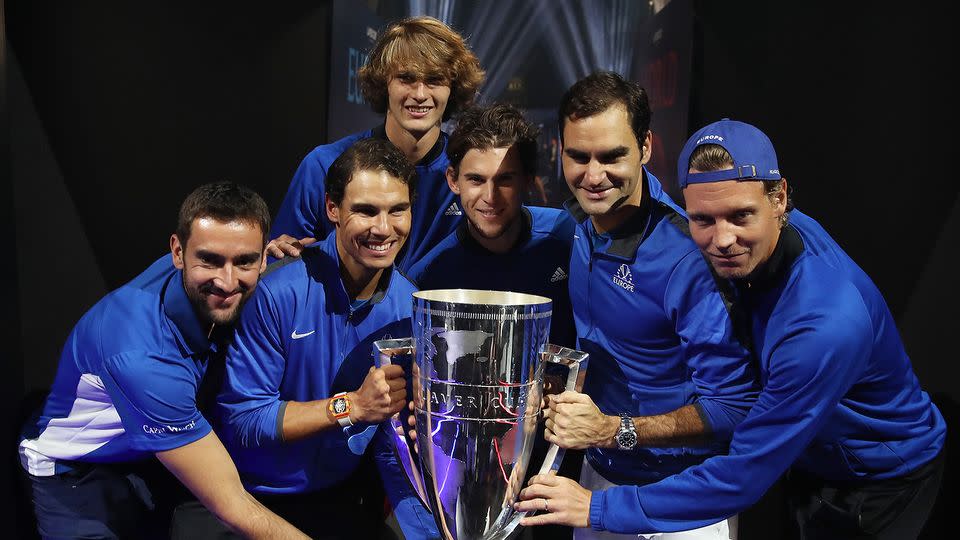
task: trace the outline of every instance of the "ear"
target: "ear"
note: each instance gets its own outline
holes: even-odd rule
[[[642,148],[641,165],[646,165],[650,160],[652,156],[652,139],[653,141],[652,130],[648,130],[644,138]]]
[[[172,234],[170,238],[170,247],[173,263],[176,268],[181,270],[184,268],[183,251],[183,246],[176,234]]]
[[[786,212],[788,187],[786,178],[782,178],[779,192],[775,194],[773,200],[775,208],[775,214],[778,218]]]
[[[333,202],[329,195],[325,195],[325,208],[326,214],[329,220],[337,226],[339,226],[339,206]]]
[[[457,183],[457,172],[452,166],[448,166],[445,174],[448,186],[451,191],[455,194],[459,196],[460,194],[460,189]]]

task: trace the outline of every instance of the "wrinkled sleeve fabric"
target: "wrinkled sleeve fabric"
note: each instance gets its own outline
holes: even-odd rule
[[[379,427],[373,441],[374,456],[385,490],[394,509],[395,515],[405,537],[410,540],[421,539],[432,539],[441,538],[432,515],[424,506],[414,491],[401,466],[393,449],[390,432],[391,428],[388,422],[383,422]]]
[[[226,361],[224,386],[218,398],[218,410],[226,438],[235,444],[245,447],[255,447],[266,446],[282,442],[282,432],[280,422],[285,402],[280,400],[279,391],[286,365],[281,336],[282,319],[278,308],[285,301],[292,303],[293,299],[275,298],[267,284],[261,282],[243,310],[234,340],[229,349]]]
[[[329,227],[324,217],[325,179],[327,170],[319,158],[315,149],[303,159],[294,175],[280,208],[272,225],[270,235],[273,239],[283,234],[287,234],[296,239],[307,237],[322,239],[329,233]]]
[[[153,452],[165,451],[181,447],[200,439],[211,431],[211,426],[198,410],[196,400],[197,385],[196,377],[187,367],[176,361],[161,355],[140,351],[133,351],[115,355],[104,362],[100,378],[116,409],[124,429],[131,438],[131,446],[136,449]]]
[[[697,251],[692,251],[681,260],[670,277],[665,292],[664,303],[680,337],[697,395],[695,404],[707,424],[711,435],[719,440],[729,440],[735,427],[741,422],[756,400],[759,390],[757,374],[749,352],[737,339],[732,319],[706,262]]]
[[[869,315],[858,292],[851,286],[834,289],[828,295],[821,295],[816,306],[782,303],[794,313],[781,319],[773,337],[768,330],[765,347],[769,352],[767,381],[755,405],[735,430],[728,455],[716,456],[679,474],[645,486],[621,486],[593,494],[590,511],[591,528],[616,532],[672,532],[702,527],[740,512],[754,504],[797,458],[814,438],[863,369],[870,356],[873,333]]]

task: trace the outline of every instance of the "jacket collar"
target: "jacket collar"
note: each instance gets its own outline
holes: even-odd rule
[[[343,313],[351,311],[351,301],[343,283],[340,271],[341,263],[336,245],[336,229],[313,249],[308,248],[304,253],[306,259],[318,255],[320,278],[327,295],[327,300],[337,312]],[[361,310],[379,303],[386,297],[396,265],[391,265],[382,272],[373,295]]]
[[[442,130],[436,142],[427,153],[414,166],[429,166],[444,152],[447,140],[446,135]],[[385,128],[385,124],[381,124],[371,130],[371,137],[377,139],[384,140],[388,140]]]
[[[792,265],[804,250],[803,240],[798,231],[788,223],[781,231],[777,244],[768,260],[760,265],[746,278],[737,281],[737,285],[742,288],[748,288],[756,290],[769,290],[781,283]]]
[[[478,242],[470,233],[468,219],[462,219],[456,230],[457,239],[465,249],[479,254],[496,256],[501,254],[492,252]],[[521,231],[513,246],[510,248],[509,252],[515,251],[518,247],[522,246],[528,242],[532,236],[532,217],[526,206],[522,206],[519,219],[521,220]]]

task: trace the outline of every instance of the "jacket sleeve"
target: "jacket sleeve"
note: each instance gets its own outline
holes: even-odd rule
[[[728,455],[717,456],[657,483],[641,486],[620,486],[592,494],[590,514],[591,528],[619,532],[666,532],[686,530],[704,526],[740,512],[754,504],[791,465],[815,437],[864,368],[870,356],[873,332],[869,316],[858,293],[851,287],[830,294],[835,297],[818,307],[794,306],[795,315],[772,332],[768,329],[765,346],[770,350],[768,377],[758,400],[745,419],[735,430]]]
[[[737,424],[742,421],[757,398],[758,390],[757,374],[749,351],[737,338],[734,322],[708,265],[696,249],[682,259],[671,276],[665,292],[665,304],[680,337],[697,395],[695,404],[713,436],[720,440],[729,440]]]
[[[411,540],[418,539],[433,539],[440,538],[433,516],[423,505],[414,491],[402,468],[397,459],[390,433],[390,425],[387,421],[380,425],[374,438],[373,445],[374,456],[385,490],[394,509],[395,516],[406,538]]]
[[[217,409],[226,439],[242,447],[256,447],[279,443],[282,439],[281,421],[284,404],[279,397],[279,389],[285,369],[285,359],[282,347],[281,318],[277,308],[278,304],[267,285],[261,282],[243,310],[234,340],[229,348],[226,363],[224,386],[219,396]]]
[[[324,187],[327,168],[317,156],[317,149],[304,158],[297,169],[271,228],[270,238],[275,238],[285,233],[297,239],[311,237],[319,240],[325,238],[330,230],[325,217],[324,205],[325,193]]]

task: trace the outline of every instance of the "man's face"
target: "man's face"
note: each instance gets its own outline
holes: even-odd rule
[[[185,246],[176,235],[172,235],[170,243],[175,267],[183,271],[183,286],[199,318],[205,323],[228,325],[236,321],[243,303],[249,298],[257,284],[264,258],[263,232],[258,225],[239,221],[222,222],[210,217],[203,217],[194,220],[191,226],[191,233]]]
[[[450,189],[459,196],[472,233],[484,244],[494,244],[508,232],[519,229],[523,193],[529,179],[524,172],[517,148],[513,146],[502,148],[492,148],[484,150],[472,149],[466,153],[460,163],[459,172],[455,173],[452,167],[447,169],[447,179]],[[512,245],[498,246],[508,250]]]
[[[424,76],[407,72],[400,72],[389,80],[388,87],[388,106],[386,116],[387,123],[396,125],[418,138],[432,129],[439,128],[451,91],[450,82],[435,76]]]
[[[576,119],[567,118],[563,130],[563,147],[562,160],[564,175],[568,186],[585,212],[596,220],[603,221],[603,216],[612,214],[624,204],[639,204],[641,195],[642,167],[649,160],[650,140],[649,131],[641,149],[631,127],[626,109],[621,105],[615,105],[600,113],[592,116]]]
[[[747,277],[772,254],[780,234],[780,218],[786,210],[786,186],[784,181],[779,195],[773,199],[765,193],[763,183],[758,181],[745,181],[730,180],[718,182],[689,184],[684,191],[692,238],[722,278],[738,279]]]
[[[411,227],[411,204],[409,186],[385,171],[374,171],[362,170],[353,173],[351,180],[346,185],[343,198],[339,206],[328,197],[326,201],[327,216],[336,226],[336,242],[339,255],[345,269],[353,279],[361,279],[378,270],[390,267],[407,238]]]

